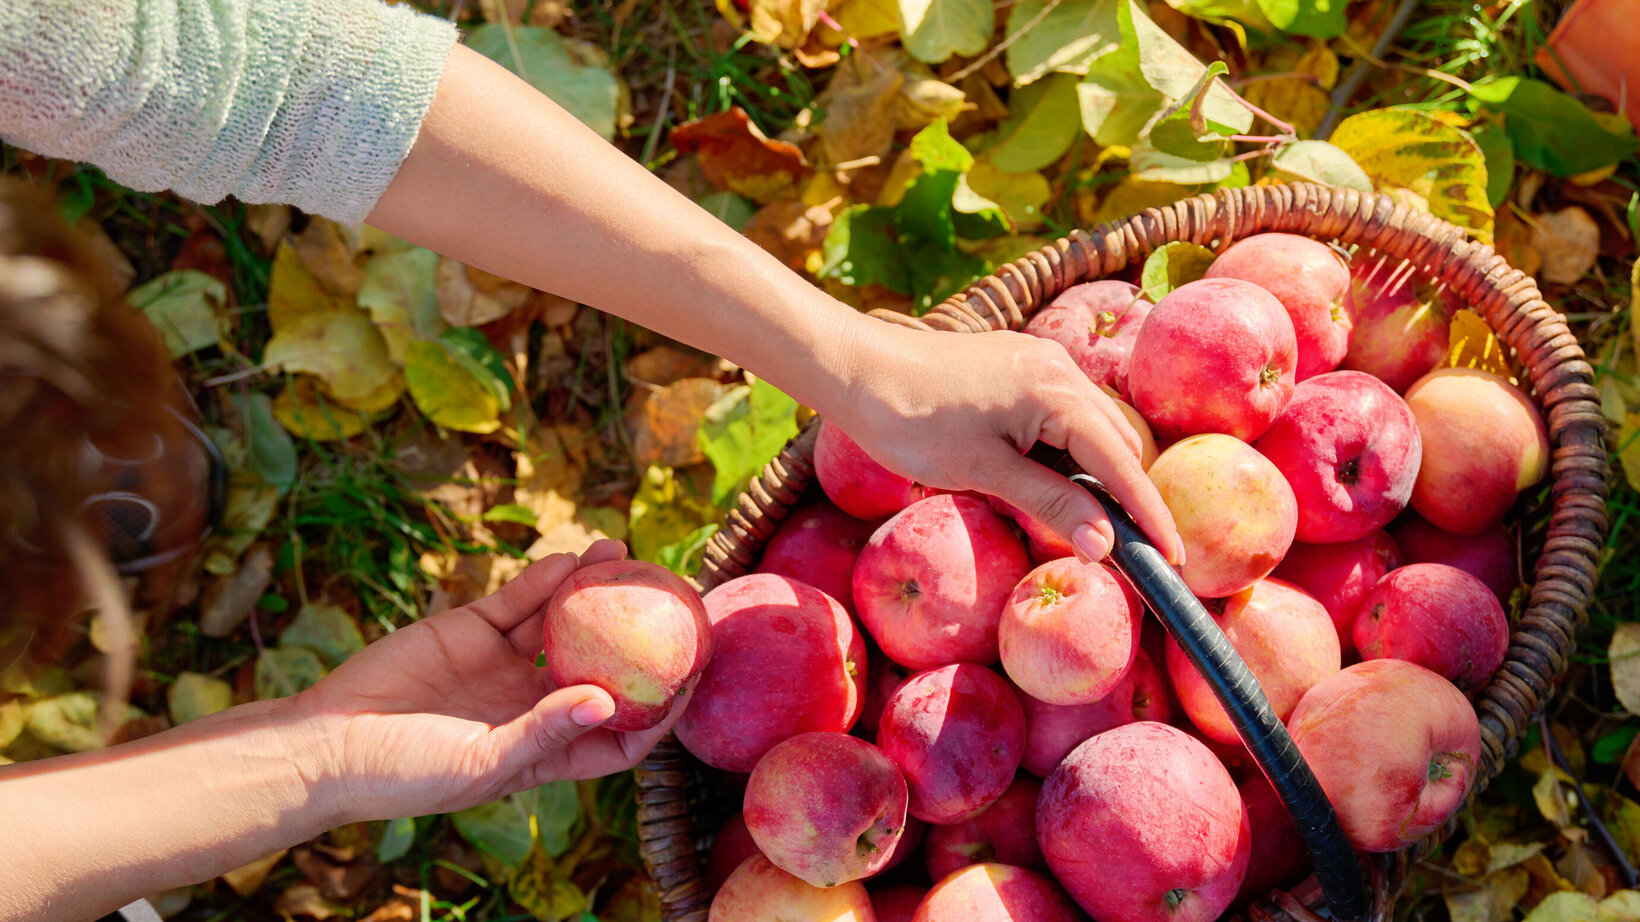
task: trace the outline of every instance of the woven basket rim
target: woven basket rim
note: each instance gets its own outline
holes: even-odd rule
[[[1592,369],[1561,315],[1544,302],[1533,280],[1454,224],[1411,209],[1382,194],[1296,183],[1217,190],[1066,236],[999,268],[918,318],[882,311],[872,313],[883,321],[929,330],[964,332],[1019,328],[1032,312],[1069,286],[1116,273],[1169,241],[1191,241],[1218,250],[1247,235],[1279,231],[1367,246],[1412,262],[1448,285],[1482,316],[1519,358],[1550,431],[1552,454],[1548,483],[1549,523],[1526,611],[1513,629],[1505,663],[1473,698],[1483,731],[1482,771],[1469,796],[1473,798],[1501,769],[1568,665],[1576,634],[1582,628],[1607,527],[1605,504],[1609,467]],[[661,893],[666,922],[705,922],[709,898],[701,884],[688,810],[689,756],[669,737],[640,767],[640,833],[646,865]],[[813,485],[812,455],[816,421],[812,420],[748,487],[708,546],[697,586],[704,591],[751,570],[767,539]],[[1374,922],[1387,919],[1410,868],[1454,830],[1457,816],[1444,828],[1404,850],[1371,859]],[[1290,920],[1321,896],[1312,879],[1289,894],[1273,893],[1268,918]]]

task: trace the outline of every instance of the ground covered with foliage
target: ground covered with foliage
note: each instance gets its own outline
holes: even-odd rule
[[[1572,771],[1552,768],[1540,731],[1464,818],[1461,832],[1414,877],[1402,917],[1477,922],[1596,918],[1595,901],[1632,884],[1640,857],[1640,553],[1635,515],[1640,512],[1640,338],[1631,307],[1640,175],[1633,131],[1602,99],[1569,95],[1547,82],[1537,55],[1567,4],[1542,0],[1323,3],[1310,0],[796,0],[442,1],[421,6],[462,24],[469,44],[517,71],[646,166],[836,296],[858,306],[920,312],[995,266],[1067,232],[1213,188],[1305,178],[1386,192],[1462,226],[1535,276],[1594,356],[1613,449],[1612,535],[1580,653],[1545,718]],[[292,694],[383,633],[492,591],[533,559],[605,536],[627,540],[636,556],[688,573],[740,487],[795,431],[807,410],[727,363],[566,300],[514,284],[380,234],[269,206],[202,206],[119,188],[96,171],[4,148],[4,167],[55,187],[67,216],[95,235],[138,306],[158,324],[231,470],[225,524],[194,557],[128,584],[141,629],[132,734],[150,732],[244,700]],[[178,919],[559,920],[630,922],[660,918],[637,854],[631,776],[552,785],[467,812],[348,827],[156,902]],[[50,668],[0,674],[0,752],[15,761],[100,745],[90,728],[108,636],[91,617],[78,644]]]

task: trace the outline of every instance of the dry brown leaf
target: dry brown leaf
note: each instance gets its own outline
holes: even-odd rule
[[[257,890],[275,866],[285,857],[290,849],[281,849],[276,852],[236,869],[224,873],[220,876],[239,896],[249,896]]]
[[[341,909],[326,902],[320,894],[319,889],[311,884],[293,884],[282,892],[275,906],[275,911],[288,919],[299,918],[310,918],[322,922],[341,913]]]
[[[735,192],[762,204],[794,196],[813,171],[795,144],[767,138],[739,106],[711,116],[682,124],[671,132],[670,140],[682,154],[696,153],[707,177],[715,186]]]
[[[1608,650],[1613,690],[1620,704],[1631,714],[1640,715],[1640,623],[1621,623],[1616,626]]]
[[[782,201],[769,204],[755,213],[743,231],[744,235],[796,271],[803,272],[812,254],[819,253],[832,222],[832,213],[821,206],[805,206],[801,201]]]
[[[1531,876],[1524,868],[1514,867],[1486,876],[1477,888],[1459,891],[1447,891],[1443,896],[1451,922],[1511,922],[1514,918],[1513,910],[1530,887]]]
[[[826,110],[825,119],[814,129],[820,138],[819,157],[826,167],[850,163],[873,157],[885,159],[892,147],[895,128],[894,115],[905,78],[899,70],[885,67],[880,69],[863,55],[853,55],[838,67],[831,82],[816,100],[816,105]]]
[[[256,204],[245,205],[245,226],[257,237],[265,251],[272,251],[288,231],[292,221],[292,211],[288,205]]]
[[[387,901],[363,918],[360,922],[414,922],[419,916],[419,891],[416,898],[408,898],[397,893]]]
[[[1575,206],[1569,206],[1558,211],[1536,216],[1532,223],[1531,244],[1542,256],[1541,278],[1548,283],[1568,285],[1576,283],[1591,270],[1599,254],[1600,246],[1600,227],[1585,209]]]
[[[314,216],[294,241],[295,250],[303,263],[321,285],[330,293],[349,297],[357,295],[364,278],[364,271],[360,261],[361,253],[356,236],[352,240],[336,222]]]
[[[120,290],[130,289],[137,272],[124,253],[111,239],[99,223],[86,216],[77,225],[76,232],[87,244],[94,260]]]
[[[761,41],[793,50],[803,45],[814,28],[826,6],[825,0],[750,0],[748,12],[749,31]]]
[[[704,377],[709,375],[717,360],[713,357],[696,351],[665,345],[661,345],[637,354],[627,360],[625,368],[628,379],[643,386],[662,387],[686,377]]]
[[[696,377],[682,379],[649,395],[629,418],[633,453],[639,468],[653,465],[681,467],[702,462],[705,458],[697,443],[696,434],[706,410],[727,391],[727,386],[713,379]]]
[[[318,887],[320,896],[327,900],[348,904],[357,899],[372,883],[381,867],[371,852],[353,854],[344,860],[324,853],[315,848],[297,847],[292,854],[294,864],[309,881]]]
[[[249,616],[257,601],[266,591],[271,582],[273,555],[267,544],[258,543],[247,552],[234,572],[217,578],[204,593],[200,623],[200,631],[208,637],[227,637]]]
[[[1498,253],[1503,256],[1510,265],[1528,275],[1535,277],[1542,267],[1543,257],[1533,244],[1534,230],[1519,218],[1512,206],[1500,206],[1495,216],[1495,246]]]
[[[504,317],[525,304],[530,298],[533,290],[528,287],[479,270],[448,258],[440,258],[436,272],[436,294],[441,316],[453,326],[466,327],[482,325]]]

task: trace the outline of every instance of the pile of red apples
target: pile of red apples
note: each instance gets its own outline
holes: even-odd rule
[[[675,729],[681,744],[743,793],[743,810],[716,833],[707,868],[711,922],[1098,920],[1202,922],[1308,875],[1307,857],[1291,822],[1208,687],[1119,574],[1102,562],[1082,562],[1059,537],[997,498],[927,490],[883,468],[834,426],[821,425],[814,462],[826,498],[796,509],[770,541],[756,571],[704,596],[711,656]],[[1516,536],[1505,524],[1518,494],[1546,475],[1550,445],[1536,407],[1509,379],[1477,369],[1443,368],[1455,298],[1404,264],[1368,250],[1349,257],[1311,238],[1267,233],[1231,245],[1205,274],[1150,303],[1133,284],[1105,280],[1072,287],[1033,317],[1024,331],[1060,342],[1089,377],[1121,400],[1147,449],[1143,462],[1177,523],[1188,558],[1179,570],[1246,662],[1332,801],[1350,841],[1363,852],[1395,851],[1439,828],[1461,805],[1479,769],[1480,736],[1469,697],[1504,661],[1510,629],[1504,606],[1520,579]]]

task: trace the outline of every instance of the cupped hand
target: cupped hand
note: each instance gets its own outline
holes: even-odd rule
[[[872,457],[897,473],[936,488],[979,491],[1005,499],[1068,540],[1085,558],[1101,559],[1112,546],[1113,530],[1100,504],[1069,479],[1022,455],[1039,441],[1067,451],[1082,468],[1105,484],[1175,566],[1183,563],[1185,553],[1170,512],[1140,465],[1140,438],[1114,401],[1090,381],[1058,343],[1014,332],[955,334],[912,330],[872,320],[859,325],[850,393],[829,414]]]
[[[296,699],[305,718],[324,728],[332,776],[347,813],[354,819],[380,819],[460,810],[557,779],[596,777],[630,768],[645,756],[683,710],[681,701],[661,726],[639,733],[619,733],[598,727],[613,714],[614,703],[607,692],[594,686],[554,687],[545,669],[533,665],[543,645],[543,609],[558,585],[580,566],[623,558],[626,549],[617,541],[598,541],[581,555],[559,554],[539,560],[490,596],[417,622],[369,645]]]

